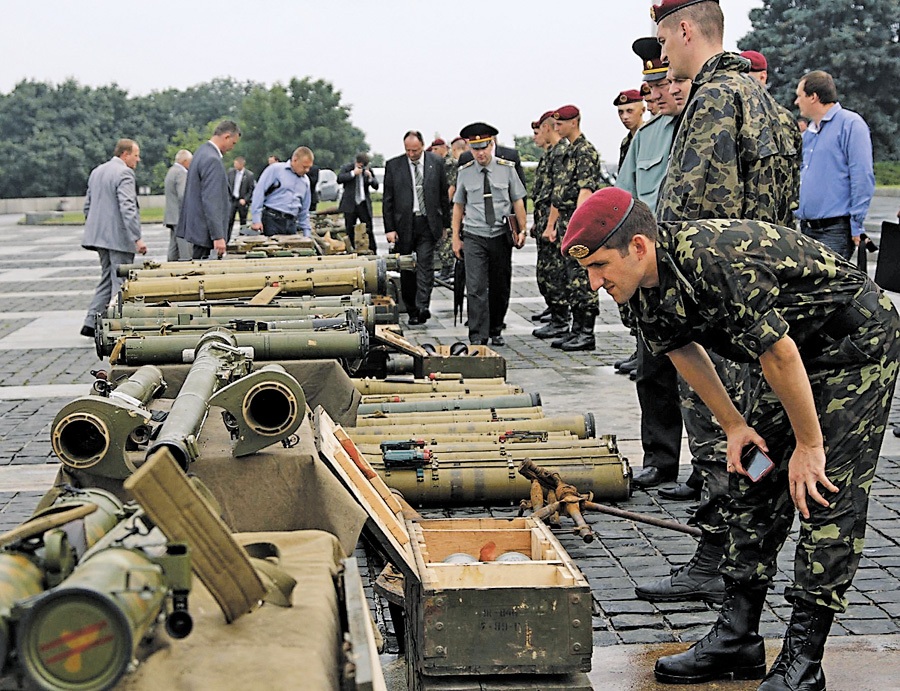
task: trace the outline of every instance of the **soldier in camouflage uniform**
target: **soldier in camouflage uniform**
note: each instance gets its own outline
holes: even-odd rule
[[[765,648],[757,627],[767,592],[776,574],[776,559],[795,519],[795,506],[801,515],[793,581],[784,594],[794,607],[782,649],[759,691],[825,690],[821,658],[834,613],[847,609],[846,595],[863,553],[868,498],[900,365],[900,319],[889,298],[864,273],[827,248],[792,229],[750,220],[715,220],[657,224],[649,208],[624,191],[609,187],[593,195],[573,216],[562,249],[588,269],[593,288],[604,287],[619,304],[628,303],[651,352],[667,353],[726,429],[730,497],[725,507],[728,530],[724,604],[712,632],[686,652],[658,660],[655,674],[662,683],[697,683],[723,677],[751,679],[765,675]],[[743,415],[733,404],[703,348],[737,361],[760,363],[763,373]],[[759,449],[768,453],[772,472],[748,474],[748,461]]]
[[[436,260],[435,267],[440,270],[439,278],[446,281],[452,280],[453,276],[454,258],[452,250],[452,239],[449,231],[445,231],[444,236],[438,241],[435,251]],[[456,184],[457,170],[457,158],[464,148],[455,146],[460,137],[451,142],[453,147],[443,158],[444,165],[448,181],[450,199],[452,199]]]
[[[724,18],[716,0],[666,0],[654,8],[663,55],[669,59],[671,77],[694,80],[673,144],[669,167],[660,191],[656,212],[659,221],[685,221],[712,218],[750,219],[785,225],[793,225],[793,211],[799,201],[799,168],[802,144],[797,126],[758,81],[749,76],[750,61],[722,50]],[[725,442],[722,431],[698,395],[681,380],[680,385],[683,417],[692,452],[694,470],[703,477],[701,502],[692,520],[703,532],[696,554],[688,563],[668,577],[636,587],[638,597],[652,601],[693,600],[721,601],[725,586],[718,569],[724,557],[725,522],[722,508],[728,485],[724,462]],[[743,410],[749,394],[760,374],[756,365],[737,363],[712,355],[715,365],[733,400]],[[691,26],[691,40],[686,42],[681,28]]]
[[[580,111],[574,105],[566,105],[552,114],[558,134],[568,141],[561,164],[554,177],[551,198],[551,205],[543,238],[552,244],[565,235],[568,222],[577,206],[603,185],[600,175],[601,158],[593,146],[580,131]],[[553,341],[550,346],[567,351],[594,350],[595,346],[594,327],[599,310],[599,301],[596,292],[591,289],[586,271],[575,261],[567,258],[565,262],[566,270],[565,282],[567,310],[564,319],[568,324],[568,311],[572,316],[572,327],[570,332]]]
[[[549,323],[533,330],[532,334],[540,339],[557,338],[569,333],[568,317],[569,310],[566,298],[566,261],[560,253],[560,237],[552,242],[542,237],[549,217],[554,179],[563,162],[567,141],[560,137],[553,124],[552,111],[548,111],[532,124],[535,143],[546,150],[536,167],[532,195],[534,208],[531,234],[537,242],[536,278],[539,289],[547,304],[551,318]]]

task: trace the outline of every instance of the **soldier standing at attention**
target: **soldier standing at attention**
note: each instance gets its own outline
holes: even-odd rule
[[[465,126],[459,135],[466,138],[473,153],[473,160],[459,167],[452,217],[452,238],[454,255],[465,260],[469,340],[473,345],[486,345],[489,337],[494,346],[505,346],[502,329],[509,302],[511,283],[511,251],[513,246],[522,247],[525,241],[526,215],[524,202],[525,188],[516,172],[514,163],[493,155],[495,127],[479,122]],[[506,216],[514,213],[520,230],[514,241],[507,226]],[[462,238],[463,216],[465,234]]]
[[[554,179],[560,171],[563,164],[567,141],[561,137],[554,127],[553,111],[547,111],[536,121],[532,123],[535,143],[545,150],[536,168],[532,195],[534,207],[531,234],[536,239],[538,248],[536,268],[536,278],[539,289],[547,304],[551,319],[549,323],[532,331],[533,336],[541,339],[561,337],[569,333],[568,317],[569,311],[566,299],[566,262],[559,252],[560,238],[552,242],[543,237],[550,211]]]
[[[613,105],[617,108],[619,118],[628,133],[622,141],[620,147],[618,166],[622,165],[634,135],[643,124],[643,117],[645,110],[643,97],[640,90],[633,89],[620,92],[613,101]]]
[[[791,118],[748,73],[749,61],[723,49],[724,19],[718,0],[664,0],[650,12],[658,24],[657,38],[670,65],[670,78],[694,80],[672,148],[669,166],[660,191],[656,213],[659,221],[674,222],[707,219],[752,219],[790,227],[799,196],[799,134]],[[679,384],[683,418],[691,446],[694,470],[704,478],[700,504],[691,522],[703,531],[696,553],[688,563],[658,581],[636,586],[637,597],[651,601],[703,600],[721,602],[725,587],[718,568],[724,559],[726,531],[723,506],[729,501],[729,482],[725,464],[725,439],[721,428],[701,399],[682,379]],[[760,370],[712,355],[720,375],[739,410],[747,406]]]
[[[862,557],[868,498],[900,365],[900,318],[889,299],[865,274],[822,245],[789,228],[748,220],[706,220],[657,224],[650,209],[623,191],[611,187],[594,194],[573,216],[562,249],[585,265],[595,289],[605,288],[618,304],[628,304],[651,352],[667,355],[719,419],[727,436],[727,463],[732,499],[727,505],[728,549],[723,571],[726,582],[724,603],[710,632],[687,651],[658,659],[654,673],[660,683],[697,684],[719,678],[754,679],[765,676],[765,645],[757,629],[767,592],[777,571],[776,559],[799,511],[802,517],[794,560],[794,579],[784,592],[793,609],[782,648],[758,691],[825,691],[821,660],[834,614],[847,610],[846,594]],[[735,408],[704,348],[732,359],[758,362],[763,373],[746,411]]]
[[[598,152],[582,133],[580,127],[580,110],[573,105],[566,105],[555,111],[552,115],[557,133],[568,142],[561,164],[554,178],[550,209],[546,226],[541,236],[548,242],[553,243],[564,237],[569,220],[576,207],[603,185],[601,178],[601,161]],[[566,271],[565,283],[567,311],[557,319],[568,323],[569,311],[572,316],[572,327],[570,332],[551,342],[551,346],[566,351],[595,350],[594,324],[599,310],[598,294],[590,288],[586,272],[575,260],[565,259]]]

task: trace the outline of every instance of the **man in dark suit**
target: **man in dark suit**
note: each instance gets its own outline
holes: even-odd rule
[[[245,168],[245,158],[240,156],[234,160],[232,169],[228,170],[227,181],[232,200],[232,210],[228,237],[229,241],[233,230],[235,216],[239,216],[241,226],[246,225],[250,203],[255,185],[255,177],[252,171]]]
[[[497,144],[495,136],[494,141],[494,156],[501,159],[511,162],[515,164],[515,170],[519,178],[527,188],[524,171],[521,165],[520,156],[518,152],[515,148],[505,147]],[[474,159],[472,151],[466,150],[458,157],[458,167],[461,167]]]
[[[447,178],[443,162],[438,156],[424,152],[424,139],[419,131],[409,131],[404,136],[405,154],[389,160],[385,167],[383,202],[383,217],[387,241],[394,244],[394,251],[404,254],[416,252],[416,271],[401,271],[401,291],[409,316],[409,325],[423,325],[430,316],[430,299],[434,281],[433,256],[435,244],[449,225],[450,215]]]
[[[369,166],[369,156],[365,153],[358,153],[354,162],[343,165],[337,177],[337,182],[344,185],[344,190],[339,207],[340,211],[344,213],[346,231],[352,243],[355,242],[354,235],[355,224],[359,221],[365,223],[371,251],[376,254],[376,247],[372,219],[372,205],[370,193],[370,189],[378,190],[378,182]]]
[[[236,123],[226,119],[218,124],[210,140],[200,146],[195,152],[188,172],[183,206],[176,230],[176,236],[185,239],[193,245],[192,259],[205,259],[214,248],[218,256],[225,255],[231,199],[225,168],[222,160],[223,154],[231,150],[240,139],[241,133]]]

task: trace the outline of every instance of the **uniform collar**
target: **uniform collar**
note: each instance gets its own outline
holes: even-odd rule
[[[685,300],[696,302],[695,290],[693,286],[680,270],[673,257],[676,247],[676,241],[672,231],[661,224],[659,228],[659,237],[656,243],[656,255],[659,286],[650,290],[658,296],[655,301],[649,296],[653,293],[646,293],[642,290],[638,293],[641,306],[648,305],[658,300],[658,306],[654,309],[660,309],[667,313],[675,314],[679,316],[686,316]],[[669,224],[676,227],[680,224]]]
[[[716,72],[731,70],[745,73],[749,73],[750,61],[735,53],[727,52],[723,52],[713,56],[706,61],[698,73],[692,81],[695,86],[709,82],[715,76]]]

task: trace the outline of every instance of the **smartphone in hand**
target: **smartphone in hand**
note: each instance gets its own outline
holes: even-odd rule
[[[774,466],[773,462],[760,448],[752,444],[744,448],[741,460],[744,468],[753,482],[757,482],[769,473]]]

